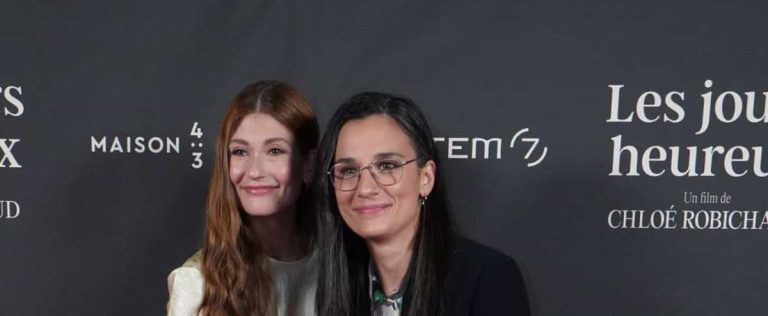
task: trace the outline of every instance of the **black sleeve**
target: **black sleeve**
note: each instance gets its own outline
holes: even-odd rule
[[[530,311],[526,288],[521,274],[515,262],[512,258],[504,256],[500,256],[489,262],[483,267],[476,284],[471,311],[471,315],[477,316],[496,315],[508,315],[512,316],[523,315],[530,315]]]

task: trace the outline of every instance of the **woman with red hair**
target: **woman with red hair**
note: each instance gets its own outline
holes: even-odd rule
[[[293,87],[285,83],[274,81],[260,81],[247,86],[232,101],[222,122],[217,137],[215,159],[207,197],[206,226],[202,249],[169,275],[168,280],[169,292],[168,315],[314,315],[318,258],[315,249],[313,237],[316,230],[316,222],[308,204],[305,181],[311,154],[317,144],[319,129],[314,112],[304,97]]]

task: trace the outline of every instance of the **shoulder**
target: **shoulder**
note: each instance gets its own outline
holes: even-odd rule
[[[453,264],[453,272],[464,272],[478,275],[485,272],[514,272],[519,274],[519,270],[514,259],[504,254],[497,250],[463,237],[457,237],[453,255],[452,254]]]
[[[171,291],[181,285],[197,284],[203,280],[202,274],[200,271],[200,263],[202,259],[202,251],[198,250],[194,255],[188,259],[179,267],[173,270],[168,276],[168,290]]]
[[[167,280],[169,294],[168,307],[168,315],[193,315],[202,301],[204,282],[200,268],[201,256],[201,252],[199,251],[184,262],[183,265],[173,270],[168,276]]]
[[[496,261],[510,259],[510,257],[502,253],[497,250],[479,243],[473,240],[463,237],[457,237],[455,245],[455,255],[462,256],[470,255],[476,258],[474,261]]]
[[[451,289],[456,302],[464,302],[473,315],[491,315],[503,311],[511,315],[528,315],[529,311],[526,287],[518,266],[514,259],[494,249],[471,240],[459,237],[456,242],[451,264],[449,280]]]
[[[202,257],[202,250],[199,250],[189,258],[183,263],[181,267],[186,267],[195,268],[199,270],[201,265]]]

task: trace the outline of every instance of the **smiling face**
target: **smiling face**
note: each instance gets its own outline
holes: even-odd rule
[[[386,186],[380,185],[374,178],[369,169],[362,170],[356,190],[346,191],[335,190],[336,199],[341,216],[348,226],[358,235],[367,240],[409,239],[413,238],[419,221],[420,197],[428,195],[434,184],[435,163],[430,160],[420,167],[416,162],[402,166],[402,175],[397,183]],[[393,119],[385,115],[373,115],[362,119],[352,120],[344,124],[340,130],[336,146],[334,164],[341,162],[349,163],[357,167],[363,167],[382,159],[393,159],[403,162],[416,158],[416,153],[408,137]]]
[[[300,190],[302,174],[300,156],[295,144],[293,135],[288,129],[269,115],[257,112],[245,116],[229,142],[229,176],[245,212],[252,216],[270,216],[295,206]]]

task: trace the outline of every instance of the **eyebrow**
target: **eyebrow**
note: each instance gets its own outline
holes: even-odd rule
[[[230,145],[234,144],[247,145],[248,145],[248,142],[244,140],[235,138],[230,140]]]
[[[272,138],[266,139],[264,143],[267,144],[278,142],[283,142],[290,145],[291,143],[288,139],[280,137],[276,137]]]
[[[401,154],[396,152],[387,152],[383,153],[380,153],[375,155],[374,157],[376,160],[380,160],[380,159],[397,157],[401,158],[405,157]]]
[[[396,152],[386,152],[382,153],[379,153],[375,155],[374,156],[374,160],[379,160],[389,158],[397,157],[401,158],[405,157],[401,154]],[[335,160],[334,164],[343,163],[348,163],[350,164],[356,162],[357,160],[353,158],[343,157],[345,158],[340,158]]]
[[[283,142],[289,145],[290,145],[290,141],[284,138],[280,137],[273,137],[275,138],[270,138],[265,140],[264,142],[265,144],[269,144],[277,142]],[[249,145],[250,144],[246,141],[242,139],[236,138],[234,138],[230,140],[230,145],[235,144],[245,145]]]

